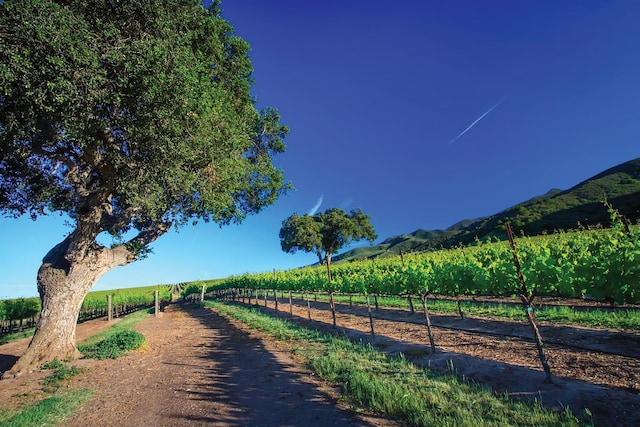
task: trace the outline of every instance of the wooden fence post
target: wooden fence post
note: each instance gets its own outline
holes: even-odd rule
[[[154,301],[155,305],[154,310],[154,316],[157,317],[159,316],[160,308],[159,294],[159,290],[155,290],[154,293]]]
[[[107,304],[108,322],[111,322],[113,319],[113,310],[112,295],[108,295],[107,298]]]

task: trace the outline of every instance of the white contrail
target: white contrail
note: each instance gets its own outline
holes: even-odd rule
[[[505,97],[504,97],[499,101],[497,103],[484,113],[470,125],[458,135],[453,139],[448,143],[451,144],[461,137],[463,135],[468,131],[483,118],[499,105],[507,98]]]
[[[316,203],[313,207],[308,213],[310,215],[314,215],[320,207],[323,201],[323,196],[322,194]]]

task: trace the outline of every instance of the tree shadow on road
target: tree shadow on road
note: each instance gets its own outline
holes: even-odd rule
[[[0,354],[0,374],[7,371],[12,368],[19,358],[18,356],[6,354]]]
[[[372,425],[339,408],[334,400],[311,383],[303,380],[303,376],[311,374],[302,370],[286,355],[271,352],[260,339],[238,328],[217,313],[203,308],[187,308],[188,312],[208,328],[216,331],[201,358],[206,362],[193,368],[205,370],[198,384],[192,385],[195,390],[186,387],[176,393],[187,393],[190,400],[213,402],[214,412],[217,404],[219,411],[203,417],[188,417],[192,421],[225,425],[324,426],[365,426]]]

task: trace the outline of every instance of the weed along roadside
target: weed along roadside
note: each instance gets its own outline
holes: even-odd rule
[[[377,351],[371,346],[354,343],[346,339],[298,326],[284,320],[272,318],[258,311],[220,302],[205,301],[205,306],[228,318],[243,322],[249,327],[266,334],[288,348],[323,379],[339,386],[343,393],[343,398],[354,407],[376,412],[396,418],[411,425],[424,426],[455,425],[459,426],[502,425],[525,426],[530,425],[561,426],[580,425],[581,421],[573,415],[569,409],[559,412],[547,409],[538,404],[512,401],[504,397],[497,396],[487,389],[458,380],[455,376],[439,374],[418,367],[401,357],[389,357]]]

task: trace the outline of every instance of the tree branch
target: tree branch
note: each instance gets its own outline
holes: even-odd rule
[[[163,223],[158,223],[140,232],[138,235],[122,245],[128,250],[129,254],[127,259],[128,263],[132,262],[145,256],[151,251],[146,247],[168,231],[172,224],[169,222],[161,222]]]

